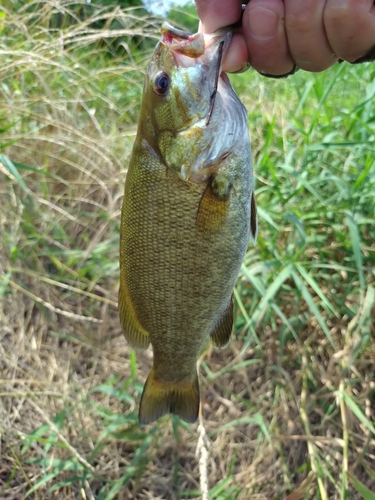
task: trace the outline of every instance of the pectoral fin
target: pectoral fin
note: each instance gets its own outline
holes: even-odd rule
[[[150,341],[148,332],[143,328],[138,319],[126,285],[127,284],[121,283],[120,286],[118,306],[120,321],[125,337],[131,346],[134,348],[146,349],[149,345]]]
[[[228,305],[221,317],[210,334],[211,340],[213,344],[217,347],[225,347],[229,343],[233,327],[233,320],[234,316],[233,311],[233,296],[232,296]]]
[[[218,231],[226,220],[229,204],[229,199],[232,186],[227,181],[224,176],[216,175],[210,179],[200,201],[197,216],[197,223],[200,230],[214,231]]]

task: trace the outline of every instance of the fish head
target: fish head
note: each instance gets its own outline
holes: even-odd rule
[[[217,32],[211,35],[185,33],[164,22],[161,31],[161,38],[156,47],[146,73],[140,123],[142,135],[168,168],[177,172],[182,179],[187,180],[193,177],[197,180],[204,180],[208,175],[201,175],[210,163],[217,162],[218,155],[225,153],[224,149],[228,149],[225,143],[218,147],[218,141],[223,141],[223,137],[217,138],[217,129],[223,125],[224,116],[223,111],[226,94],[231,92],[235,95],[225,74],[221,73],[221,63],[230,42],[232,35],[230,31]],[[239,103],[242,112],[243,105]]]
[[[222,41],[228,45],[231,36],[230,32],[223,35],[207,37],[201,33],[190,34],[174,28],[165,22],[162,27],[162,34],[161,39],[156,48],[147,72],[147,94],[152,96],[155,124],[158,131],[169,130],[180,131],[205,118],[209,112],[211,96],[214,90],[216,76],[220,69],[221,61],[219,47]]]

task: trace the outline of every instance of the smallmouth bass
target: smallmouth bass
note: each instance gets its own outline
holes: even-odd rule
[[[140,404],[139,419],[141,424],[151,423],[167,413],[174,413],[187,422],[193,422],[197,419],[200,401],[196,362],[208,337],[217,348],[229,343],[233,325],[233,288],[250,238],[256,240],[257,222],[250,144],[247,126],[247,112],[232,88],[226,75],[221,72],[221,63],[231,39],[231,32],[220,32],[210,35],[186,33],[164,23],[161,36],[146,72],[137,134],[127,173],[121,219],[119,315],[126,339],[132,347],[144,349],[151,343],[154,355],[153,366],[145,384]]]

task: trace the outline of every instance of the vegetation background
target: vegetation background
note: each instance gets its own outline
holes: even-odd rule
[[[320,74],[298,73],[287,80],[271,81],[251,71],[230,78],[249,112],[249,128],[252,139],[260,220],[258,244],[249,247],[236,288],[236,321],[233,341],[223,352],[207,348],[200,361],[203,416],[198,425],[189,426],[169,416],[145,428],[138,427],[137,411],[142,385],[151,363],[151,352],[132,352],[122,335],[117,315],[119,219],[127,162],[135,134],[145,65],[156,42],[161,20],[133,2],[104,1],[87,3],[64,0],[3,0],[0,9],[0,499],[237,499],[275,500],[324,499],[375,499],[375,242],[375,64],[354,66],[344,63]],[[171,9],[168,16],[174,23],[195,29],[197,22],[193,7]]]

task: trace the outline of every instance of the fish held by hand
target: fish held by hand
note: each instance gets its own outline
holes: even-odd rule
[[[140,405],[139,418],[141,424],[151,423],[167,413],[174,413],[187,422],[193,422],[197,419],[200,401],[196,362],[208,337],[215,346],[222,347],[229,342],[233,325],[233,288],[250,238],[256,240],[257,222],[252,164],[246,111],[221,69],[221,63],[231,38],[230,32],[209,35],[186,33],[165,24],[146,73],[137,134],[131,157],[125,185],[125,193],[121,218],[119,315],[126,339],[132,347],[146,349],[151,342],[154,354],[153,366],[144,387]]]

